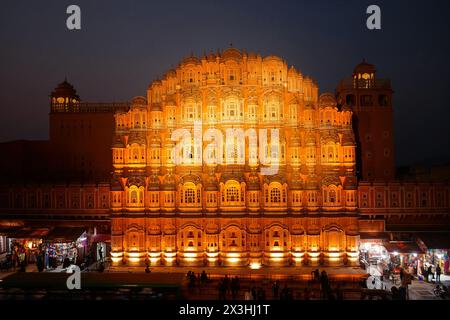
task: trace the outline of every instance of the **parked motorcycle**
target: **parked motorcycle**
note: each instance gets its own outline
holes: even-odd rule
[[[433,291],[436,296],[442,298],[442,299],[446,299],[450,297],[449,292],[447,287],[443,285],[437,285],[434,289]]]

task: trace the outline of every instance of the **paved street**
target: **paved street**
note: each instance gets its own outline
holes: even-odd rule
[[[271,291],[271,286],[274,280],[279,279],[283,286],[286,282],[295,292],[294,297],[302,300],[305,289],[310,290],[312,299],[318,299],[320,295],[320,290],[318,284],[311,284],[310,280],[311,276],[311,271],[317,268],[312,267],[290,268],[278,267],[280,268],[262,268],[257,270],[253,270],[243,267],[230,268],[220,267],[151,267],[151,274],[154,276],[159,275],[163,278],[171,274],[176,275],[185,275],[188,271],[192,271],[197,274],[205,270],[213,280],[209,285],[191,290],[187,287],[187,283],[183,281],[184,292],[183,296],[189,299],[204,299],[208,300],[217,299],[217,287],[218,279],[227,275],[230,277],[238,276],[241,280],[241,291],[237,298],[242,299],[244,291],[249,289],[255,284],[264,289],[267,293],[267,298],[272,300]],[[367,273],[359,268],[330,268],[319,268],[319,271],[326,270],[330,277],[336,281],[348,281],[347,288],[348,292],[345,296],[346,299],[359,299],[360,295],[352,290],[358,287],[357,279]],[[433,291],[435,284],[416,280],[413,281],[409,288],[409,300],[442,300],[434,295]],[[108,267],[104,273],[135,274],[140,274],[145,272],[143,267]],[[389,292],[393,284],[389,279],[381,283],[382,288]],[[441,276],[442,285],[450,286],[450,276]],[[0,274],[0,280],[14,273],[15,272],[4,272]],[[35,272],[35,266],[31,265],[27,267],[27,272]],[[52,272],[59,272],[64,271],[60,269]],[[91,275],[96,275],[93,271]]]

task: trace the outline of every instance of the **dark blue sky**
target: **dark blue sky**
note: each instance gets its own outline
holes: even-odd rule
[[[200,54],[205,50],[225,48],[232,42],[235,47],[281,56],[302,71],[318,80],[320,91],[333,91],[340,79],[351,75],[353,67],[364,58],[377,66],[379,76],[391,78],[395,90],[394,109],[397,163],[403,165],[425,160],[436,161],[450,161],[450,111],[450,65],[450,5],[449,1],[358,1],[352,0],[330,1],[248,1],[244,0],[204,1],[15,1],[2,1],[0,9],[0,103],[3,120],[0,127],[0,141],[19,139],[48,139],[49,92],[66,77],[76,88],[82,99],[90,101],[125,101],[136,95],[144,95],[148,84],[192,52]],[[365,27],[366,9],[369,4],[378,4],[382,10],[382,31],[370,31]],[[71,4],[80,5],[82,12],[82,30],[73,32],[66,28],[66,7]]]

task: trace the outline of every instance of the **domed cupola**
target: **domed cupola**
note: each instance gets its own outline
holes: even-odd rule
[[[361,76],[365,74],[371,75],[371,74],[375,75],[376,71],[375,65],[368,63],[364,58],[363,61],[355,67],[354,72],[354,76],[361,75]]]
[[[226,61],[231,59],[236,61],[238,62],[242,60],[242,54],[238,49],[231,47],[227,49],[222,53],[222,60]]]
[[[334,96],[330,93],[323,93],[319,98],[319,107],[320,109],[331,108],[337,108],[337,102]]]
[[[77,93],[72,84],[71,84],[65,79],[64,81],[59,84],[58,85],[50,95],[52,104],[67,104],[65,105],[75,104],[80,102],[80,99]]]

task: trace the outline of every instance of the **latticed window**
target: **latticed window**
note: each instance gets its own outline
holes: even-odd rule
[[[184,193],[184,197],[185,203],[189,203],[190,204],[195,203],[195,191],[193,189],[189,188],[187,189],[186,189]]]
[[[280,203],[281,201],[281,194],[279,189],[277,188],[273,188],[270,192],[270,201],[273,203]]]
[[[235,186],[231,186],[226,189],[226,201],[229,202],[235,202],[240,201],[239,196],[239,191],[237,187]]]
[[[329,202],[331,203],[335,203],[336,201],[336,191],[332,190],[330,190],[329,193]]]

